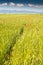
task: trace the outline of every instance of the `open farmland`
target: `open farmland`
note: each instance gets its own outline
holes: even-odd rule
[[[17,14],[13,15],[15,14],[0,14],[0,65],[43,65],[43,15],[41,14],[31,14],[27,15],[26,13],[26,15],[22,14],[24,15],[20,14],[15,15]]]

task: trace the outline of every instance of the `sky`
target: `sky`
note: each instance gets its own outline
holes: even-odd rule
[[[43,13],[43,0],[0,0],[0,14],[5,13]]]
[[[10,2],[17,3],[21,3],[28,4],[26,3],[35,4],[39,4],[43,5],[43,0],[0,0],[0,3],[5,3],[5,2],[9,3]]]

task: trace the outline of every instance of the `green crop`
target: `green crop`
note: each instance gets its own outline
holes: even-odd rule
[[[16,15],[12,14],[5,14],[1,15],[0,13],[0,65],[43,65],[43,15],[39,14],[28,14],[30,15],[22,14],[16,14],[18,15],[14,14]]]

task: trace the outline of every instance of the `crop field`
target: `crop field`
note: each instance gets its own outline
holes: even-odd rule
[[[0,65],[43,65],[43,14],[0,14]]]

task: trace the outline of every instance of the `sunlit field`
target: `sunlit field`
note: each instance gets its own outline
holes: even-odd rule
[[[0,14],[0,65],[43,65],[43,14],[27,14],[29,15],[25,14],[27,15],[21,14]]]

